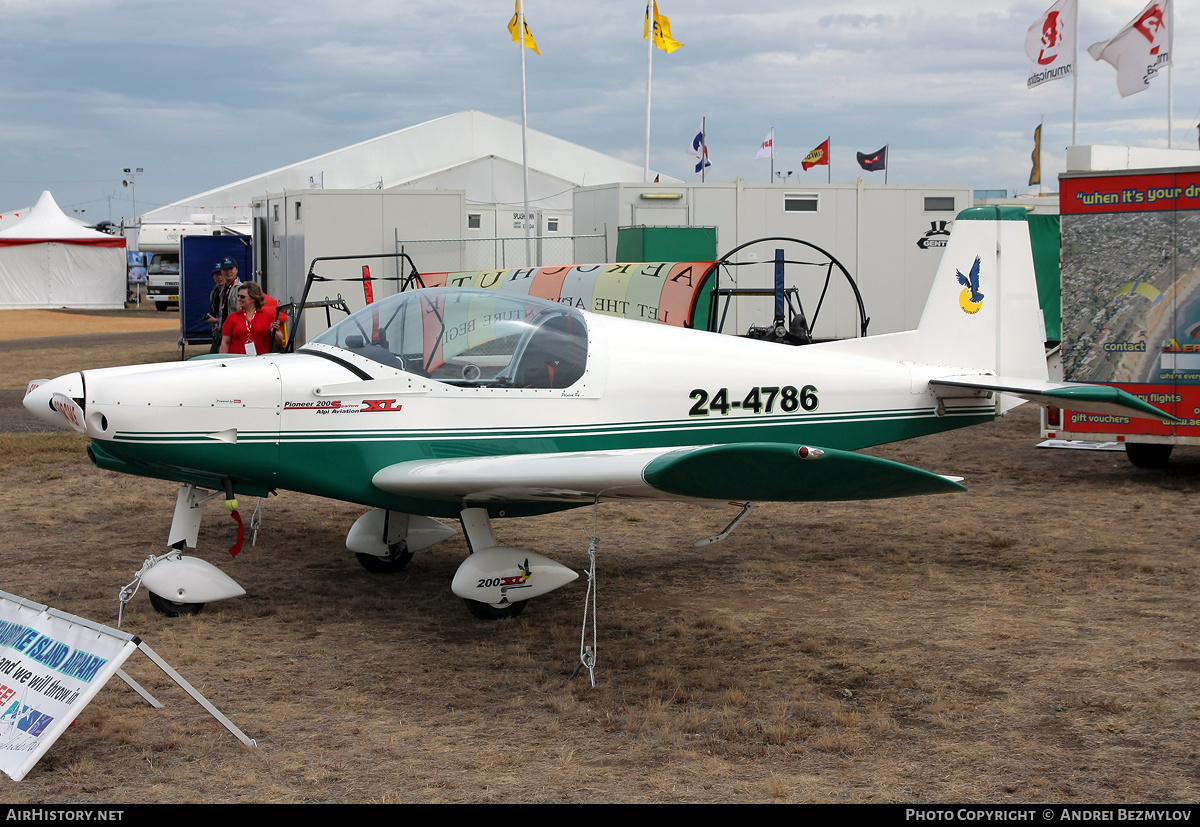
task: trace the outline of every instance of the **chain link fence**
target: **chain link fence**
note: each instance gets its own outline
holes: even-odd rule
[[[448,272],[488,270],[607,262],[607,236],[603,234],[585,235],[532,237],[527,241],[523,236],[485,238],[420,240],[396,240],[396,251],[408,254],[421,272]]]

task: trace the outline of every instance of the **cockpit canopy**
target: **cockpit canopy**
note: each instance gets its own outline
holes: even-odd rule
[[[583,315],[571,307],[544,300],[490,290],[455,288],[433,288],[396,294],[364,307],[316,337],[314,342],[341,348],[388,366],[450,384],[464,386],[535,388],[568,388],[583,376],[586,366],[588,338]]]

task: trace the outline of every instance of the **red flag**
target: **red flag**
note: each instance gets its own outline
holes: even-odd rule
[[[364,286],[365,304],[373,304],[373,290],[372,279],[368,265],[363,265],[362,270]],[[373,315],[372,343],[378,343],[380,339],[379,318],[379,307],[374,307],[372,317]]]
[[[806,171],[810,168],[816,166],[829,164],[829,139],[828,139],[809,152],[802,161],[802,168]]]

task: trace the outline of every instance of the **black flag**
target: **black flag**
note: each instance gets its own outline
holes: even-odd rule
[[[887,167],[887,154],[888,148],[886,145],[875,153],[865,154],[860,152],[856,153],[857,161],[864,170],[870,171],[885,170]]]

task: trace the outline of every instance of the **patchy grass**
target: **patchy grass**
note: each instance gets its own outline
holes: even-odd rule
[[[89,439],[82,434],[72,433],[53,433],[49,434],[0,434],[0,472],[17,467],[33,468],[39,466],[62,464],[76,464],[86,448]],[[62,479],[64,471],[59,470],[45,472],[45,479]]]
[[[1200,590],[1191,507],[1200,491],[1200,460],[1181,450],[1168,472],[1140,472],[1118,455],[1036,450],[1036,411],[1020,411],[1005,421],[871,451],[946,473],[967,473],[968,494],[871,502],[763,505],[727,540],[700,549],[692,543],[725,527],[729,512],[659,503],[604,504],[599,514],[597,687],[577,667],[585,581],[536,599],[519,619],[496,623],[477,622],[448,588],[467,550],[461,536],[419,553],[405,571],[386,577],[367,573],[344,548],[345,533],[364,508],[290,493],[267,499],[257,545],[228,556],[236,527],[218,500],[206,505],[198,555],[243,583],[249,594],[173,621],[154,614],[143,592],[127,608],[124,621],[260,745],[245,749],[138,652],[124,668],[166,705],[155,711],[120,682],[110,682],[22,783],[0,776],[0,792],[9,803],[272,802],[803,802],[1190,803],[1200,798],[1200,646],[1194,637]],[[149,554],[164,551],[176,486],[99,471],[86,461],[82,436],[0,435],[0,531],[7,563],[1,588],[110,625],[116,623],[117,593]],[[586,564],[592,509],[494,523],[500,542],[537,551],[578,569]]]

